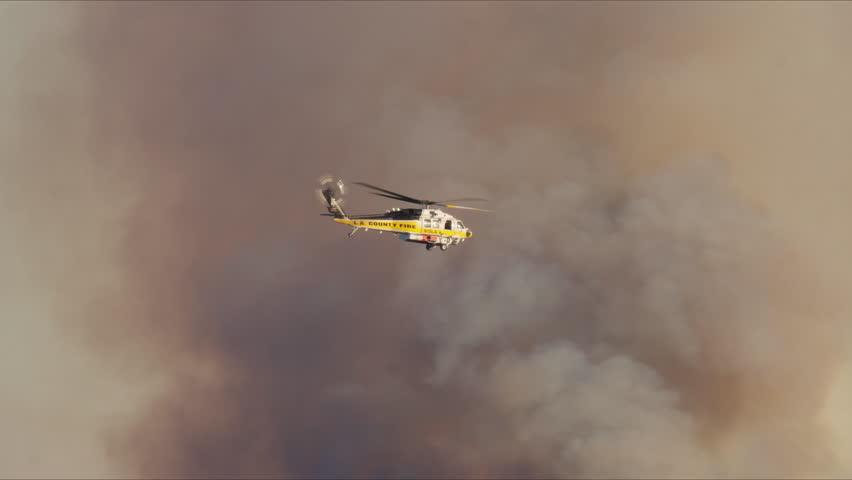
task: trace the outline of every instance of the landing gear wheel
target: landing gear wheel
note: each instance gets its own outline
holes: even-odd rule
[[[442,244],[441,243],[440,248],[442,251],[446,251],[448,249],[448,245],[446,244]]]

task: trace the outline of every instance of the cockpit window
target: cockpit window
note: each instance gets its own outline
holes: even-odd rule
[[[457,222],[459,229],[460,229],[464,230],[465,228],[464,224],[460,221]]]

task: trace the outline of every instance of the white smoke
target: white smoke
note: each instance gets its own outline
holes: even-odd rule
[[[797,266],[798,259],[782,241],[770,218],[732,189],[726,162],[715,155],[696,155],[638,177],[618,176],[618,162],[609,156],[583,156],[581,147],[562,148],[559,140],[519,135],[504,150],[541,153],[552,167],[546,175],[526,176],[525,161],[509,163],[496,146],[469,130],[457,114],[449,122],[427,114],[417,121],[409,158],[429,157],[418,137],[434,130],[446,148],[438,158],[464,158],[458,187],[497,195],[491,216],[461,215],[476,233],[472,241],[454,249],[449,259],[413,254],[399,289],[403,304],[414,303],[425,332],[437,345],[433,383],[459,385],[499,406],[513,422],[517,439],[553,453],[555,476],[658,476],[824,475],[837,471],[824,451],[828,439],[818,420],[821,384],[830,379],[840,346],[829,340],[839,327],[802,306],[819,297]],[[489,171],[465,170],[465,165],[489,165]],[[453,271],[446,264],[462,263]]]

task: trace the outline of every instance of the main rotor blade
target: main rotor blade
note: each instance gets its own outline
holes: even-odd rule
[[[468,201],[488,201],[487,199],[479,198],[468,198],[447,200],[440,202],[419,199],[401,194],[362,182],[355,182],[353,183],[384,193],[371,192],[369,193],[387,198],[421,205],[437,205],[446,207],[479,211],[490,212],[490,210],[451,204],[445,202]]]
[[[449,208],[465,209],[468,210],[472,210],[486,212],[491,212],[491,210],[473,207],[464,206],[447,204],[438,204]]]
[[[376,192],[368,192],[374,195],[380,196],[388,198],[395,200],[407,202],[416,204],[421,205],[424,203],[420,201],[414,201],[410,199],[397,197],[395,196],[385,194]]]
[[[355,182],[356,184],[395,196],[399,199],[409,201],[413,203],[421,204],[426,203],[425,201],[408,196],[404,195],[375,186],[361,182]]]
[[[439,201],[434,203],[444,204],[450,202],[461,202],[478,201],[482,201],[486,202],[490,200],[488,200],[483,198],[457,198],[455,199],[451,199]]]

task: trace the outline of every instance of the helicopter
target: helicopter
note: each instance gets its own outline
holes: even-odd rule
[[[390,208],[383,213],[360,215],[348,215],[342,207],[345,186],[341,179],[334,180],[332,176],[324,176],[319,179],[320,186],[316,191],[320,200],[329,212],[319,215],[332,217],[332,221],[353,227],[348,236],[352,237],[360,230],[375,230],[380,233],[387,232],[397,235],[400,240],[413,243],[424,244],[427,251],[437,248],[444,252],[452,245],[458,245],[473,236],[473,232],[459,219],[434,207],[439,206],[443,207],[488,212],[490,210],[466,206],[451,204],[447,202],[488,201],[481,198],[468,198],[440,201],[421,200],[362,182],[354,183],[370,189],[372,194],[399,201],[420,205],[420,208]]]

